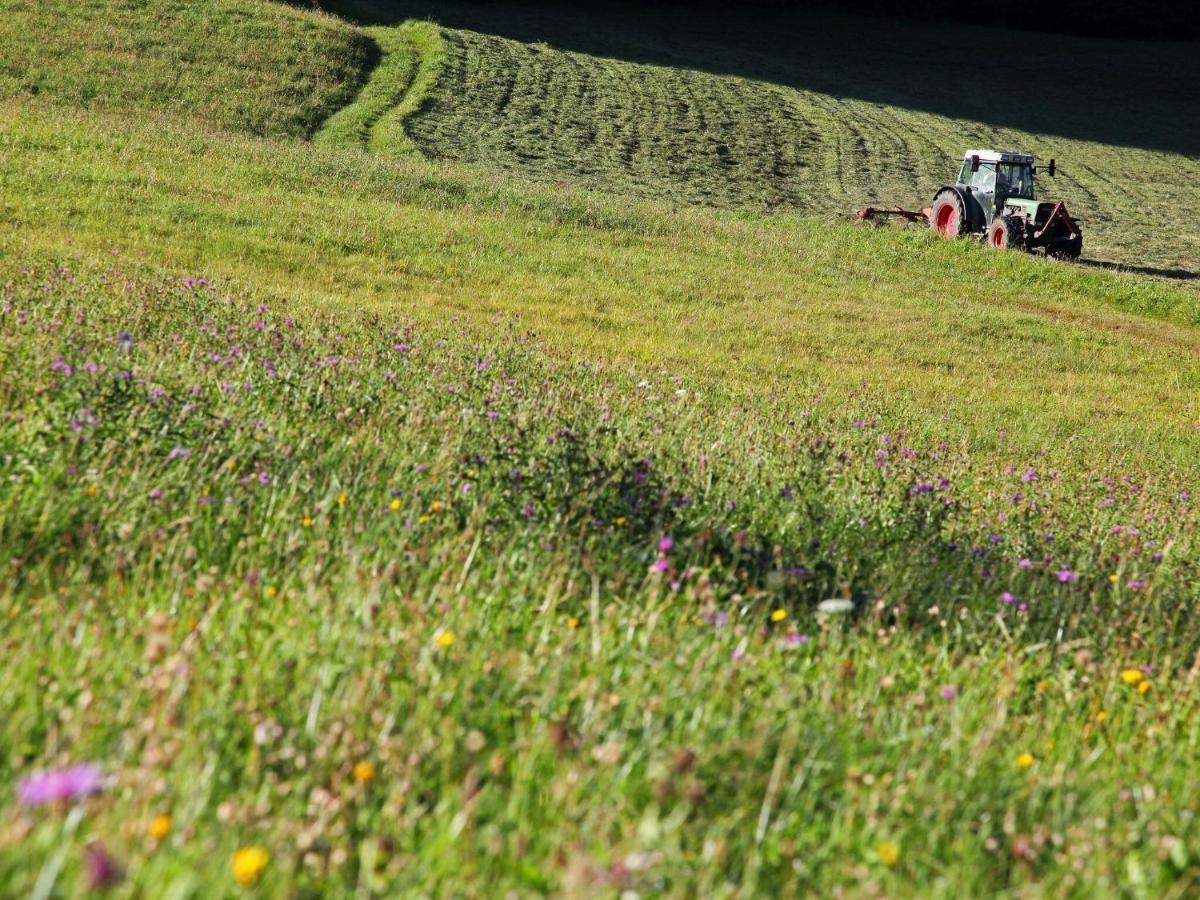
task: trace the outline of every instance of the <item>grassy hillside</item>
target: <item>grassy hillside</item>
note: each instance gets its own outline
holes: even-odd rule
[[[334,18],[302,13],[265,0],[154,0],[153,4],[135,0],[0,0],[0,97],[41,97],[83,108],[162,113],[168,117],[258,134],[303,135],[312,132],[323,120],[350,100],[374,65],[379,53],[368,38]]]
[[[0,141],[9,163],[1,178],[6,216],[28,243],[57,253],[66,234],[89,249],[143,255],[179,269],[234,278],[265,293],[342,307],[408,308],[420,315],[519,313],[548,340],[630,364],[724,381],[757,396],[784,395],[806,404],[816,393],[850,417],[870,416],[885,408],[907,430],[948,433],[975,446],[995,446],[1001,435],[1018,450],[1139,456],[1148,448],[1186,460],[1195,459],[1198,370],[1194,329],[1200,316],[1191,295],[1158,284],[934,239],[923,230],[908,234],[787,219],[753,220],[608,200],[584,193],[544,189],[469,169],[447,169],[415,160],[395,164],[365,154],[305,144],[271,144],[234,136],[109,121],[25,105],[0,111]]]
[[[1163,281],[939,241],[923,230],[869,230],[740,200],[736,165],[720,198],[681,207],[684,180],[663,161],[639,187],[618,174],[421,158],[422,134],[448,120],[459,59],[483,61],[489,47],[668,77],[662,61],[537,46],[528,34],[489,32],[478,22],[351,25],[271,3],[130,4],[115,1],[79,8],[122,25],[112,42],[54,27],[24,5],[25,31],[63,50],[54,70],[11,27],[0,31],[0,59],[23,58],[0,98],[0,790],[0,884],[17,896],[76,896],[110,881],[116,897],[529,895],[1190,896],[1200,887],[1200,804],[1191,749],[1200,738],[1196,479],[1200,472],[1200,314],[1195,293]],[[173,83],[154,65],[104,72],[118,39],[173,64]],[[454,113],[480,133],[502,125],[467,95]],[[240,84],[238,106],[205,84]],[[596,126],[641,114],[632,100]],[[60,88],[30,94],[35,69]],[[346,76],[315,91],[312,71]],[[296,40],[249,41],[275,27]]]
[[[407,132],[427,156],[478,162],[507,170],[682,203],[783,210],[842,217],[865,204],[922,207],[956,172],[965,148],[983,146],[1024,150],[1060,160],[1062,175],[1042,182],[1043,193],[1065,199],[1087,224],[1087,256],[1099,260],[1194,277],[1200,269],[1200,227],[1178,211],[1200,205],[1200,124],[1180,111],[1188,106],[1200,65],[1193,45],[1107,41],[805,12],[675,12],[626,6],[552,8],[546,5],[377,2],[336,5],[366,21],[427,17],[445,24],[442,75]]]

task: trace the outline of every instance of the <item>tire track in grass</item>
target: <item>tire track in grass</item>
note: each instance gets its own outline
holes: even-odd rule
[[[408,137],[404,125],[408,118],[421,109],[438,77],[444,56],[441,39],[435,26],[430,23],[411,21],[395,27],[376,27],[365,29],[365,33],[376,43],[380,53],[380,61],[354,101],[328,118],[312,139],[317,143],[355,145],[386,155],[399,155],[416,151],[416,147]]]

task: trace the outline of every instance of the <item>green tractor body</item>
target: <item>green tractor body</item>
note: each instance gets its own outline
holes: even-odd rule
[[[976,235],[995,248],[1013,247],[1031,251],[1041,248],[1050,256],[1072,259],[1080,255],[1082,248],[1082,232],[1077,221],[1070,216],[1063,202],[1042,201],[1037,198],[1035,177],[1038,171],[1033,155],[986,150],[972,150],[966,152],[956,184],[943,186],[936,192],[932,206],[925,213],[932,228],[945,237]],[[1055,163],[1052,159],[1044,170],[1052,177],[1055,172]]]

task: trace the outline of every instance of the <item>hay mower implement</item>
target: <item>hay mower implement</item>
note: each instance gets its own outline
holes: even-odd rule
[[[1048,256],[1066,259],[1078,258],[1082,249],[1082,231],[1062,201],[1037,201],[1035,190],[1035,176],[1040,168],[1053,178],[1057,167],[1053,159],[1044,167],[1035,166],[1033,155],[985,150],[972,150],[965,153],[957,183],[941,187],[935,194],[931,206],[918,211],[895,207],[889,209],[869,207],[857,211],[857,217],[866,222],[893,216],[911,223],[927,224],[943,237],[975,236],[996,249],[1014,247],[1031,252],[1042,247]]]

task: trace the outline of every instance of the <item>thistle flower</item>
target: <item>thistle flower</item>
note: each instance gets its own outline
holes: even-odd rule
[[[97,890],[105,888],[117,883],[123,878],[123,872],[119,863],[98,843],[90,843],[85,850],[85,866],[87,887],[91,890]]]
[[[18,789],[20,801],[27,807],[39,806],[62,801],[68,801],[91,795],[100,791],[102,786],[102,775],[100,769],[92,763],[80,763],[64,769],[38,772],[23,780]]]

